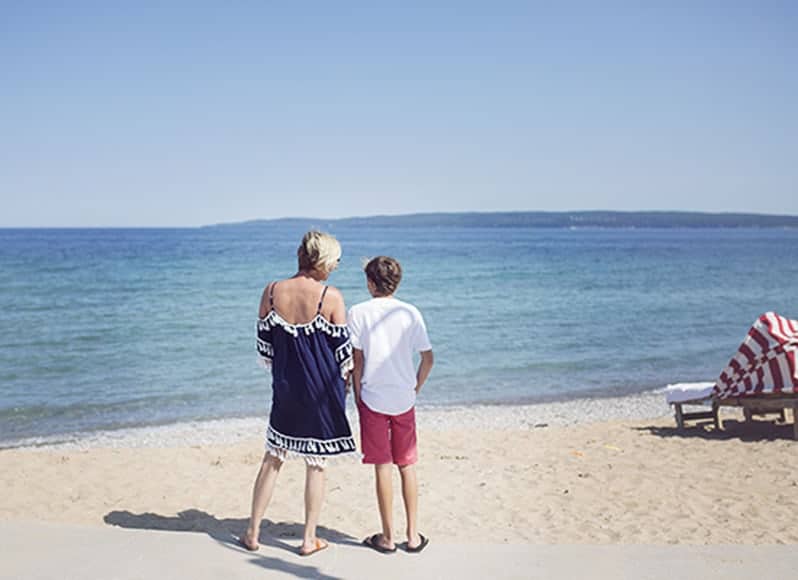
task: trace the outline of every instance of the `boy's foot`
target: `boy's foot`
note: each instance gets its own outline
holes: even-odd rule
[[[410,553],[418,553],[422,551],[429,543],[429,538],[419,533],[417,541],[412,543],[409,540],[406,545],[406,551]]]
[[[382,533],[377,533],[363,540],[363,544],[381,553],[385,554],[397,552],[395,544],[386,542]]]

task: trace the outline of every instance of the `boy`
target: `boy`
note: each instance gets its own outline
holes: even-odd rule
[[[363,463],[375,465],[376,490],[383,531],[365,539],[364,544],[382,553],[392,553],[396,551],[392,519],[392,463],[398,466],[407,521],[407,552],[420,553],[430,541],[417,530],[417,504],[418,492],[415,466],[417,456],[414,400],[426,380],[433,365],[433,355],[423,318],[415,307],[394,297],[402,276],[401,266],[394,258],[379,256],[369,261],[365,268],[368,289],[373,299],[353,306],[349,311],[348,322],[354,354],[353,385],[359,414]],[[420,352],[421,359],[417,370],[413,367],[414,352]]]

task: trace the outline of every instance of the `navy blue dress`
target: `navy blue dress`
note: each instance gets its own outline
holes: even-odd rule
[[[267,450],[282,458],[293,455],[304,457],[311,464],[322,464],[324,458],[355,452],[356,448],[345,410],[345,376],[352,367],[352,349],[346,325],[332,324],[322,316],[321,310],[327,286],[322,293],[316,315],[308,324],[291,324],[284,320],[273,307],[273,284],[270,290],[270,311],[257,322],[257,348],[260,362],[272,372],[272,404],[267,437]]]

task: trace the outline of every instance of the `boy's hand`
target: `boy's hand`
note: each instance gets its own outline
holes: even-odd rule
[[[416,376],[417,380],[415,392],[418,395],[422,387],[428,377],[434,362],[434,358],[432,350],[420,352],[421,358]]]
[[[358,406],[360,403],[360,399],[361,381],[364,363],[363,356],[363,351],[353,347],[353,368],[351,374],[351,378],[354,389],[355,402]]]

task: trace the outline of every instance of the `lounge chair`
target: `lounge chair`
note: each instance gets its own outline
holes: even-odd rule
[[[760,317],[752,326],[743,342],[715,383],[700,383],[684,385],[670,385],[666,391],[666,400],[674,406],[677,426],[684,429],[685,420],[712,418],[717,429],[722,428],[717,412],[720,406],[742,407],[746,421],[751,421],[754,415],[778,412],[782,421],[786,421],[785,409],[792,409],[794,428],[794,438],[798,441],[798,321],[788,319],[769,311]],[[683,405],[709,405],[712,411],[696,412],[684,412]]]
[[[718,404],[713,397],[714,383],[681,383],[666,386],[666,402],[674,407],[675,420],[679,429],[684,429],[686,420],[712,419],[716,428],[721,429],[718,416]],[[685,412],[683,408],[685,405],[711,407],[711,410]]]

